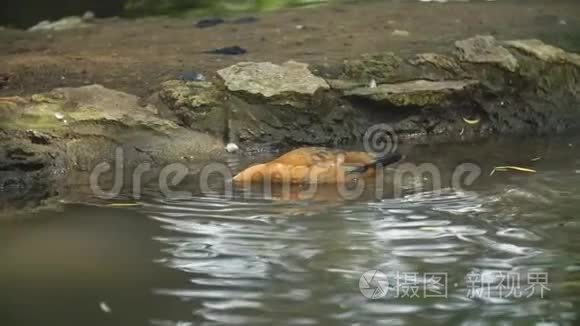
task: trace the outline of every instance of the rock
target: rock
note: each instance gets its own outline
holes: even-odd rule
[[[448,56],[440,54],[432,53],[422,53],[416,55],[414,59],[410,60],[410,63],[414,65],[423,65],[428,64],[433,66],[439,69],[453,74],[457,74],[462,72],[460,65],[452,58]]]
[[[580,55],[566,52],[562,49],[546,44],[539,40],[535,39],[529,39],[527,40],[517,40],[502,42],[507,46],[517,49],[527,54],[532,55],[543,61],[553,63],[568,63],[580,67]]]
[[[0,193],[0,209],[12,208],[19,209],[36,207],[49,198],[58,194],[59,190],[57,185],[62,182],[66,166],[64,153],[57,148],[31,143],[24,133],[0,131]]]
[[[66,179],[71,173],[80,171],[89,172],[98,164],[121,160],[125,168],[133,168],[143,163],[149,163],[154,168],[160,168],[168,164],[182,162],[184,158],[203,161],[220,157],[225,154],[223,139],[182,127],[170,120],[159,117],[157,108],[151,105],[141,105],[137,96],[105,88],[98,84],[75,88],[63,88],[25,98],[12,98],[10,102],[0,102],[0,188],[8,189],[26,202],[37,203],[59,193]],[[0,198],[0,207],[6,204]],[[122,150],[122,157],[118,156],[118,150]]]
[[[205,53],[213,54],[230,55],[239,55],[246,54],[247,50],[239,46],[228,46],[230,47],[225,47],[207,51]]]
[[[364,55],[359,59],[346,61],[344,65],[343,74],[340,79],[354,80],[366,83],[371,79],[375,79],[378,83],[393,82],[400,81],[401,73],[401,66],[404,65],[404,60],[393,53],[387,52],[385,53]]]
[[[334,102],[324,103],[325,97],[321,103],[314,95],[315,90],[305,89],[302,83],[288,84],[293,88],[277,88],[272,90],[280,93],[266,93],[269,97],[259,94],[253,94],[238,90],[231,92],[217,85],[207,82],[194,82],[170,81],[163,84],[158,96],[163,106],[177,118],[179,124],[197,131],[201,131],[240,146],[246,151],[263,150],[263,147],[271,148],[286,148],[293,144],[331,144],[351,139],[360,132],[356,124],[356,112],[347,107],[337,107]],[[299,106],[297,99],[301,96],[305,97]],[[233,146],[229,145],[225,150],[232,150]],[[265,84],[273,87],[277,85]]]
[[[83,14],[82,19],[87,22],[95,19],[95,15],[92,11],[88,11]]]
[[[10,78],[10,76],[8,74],[0,73],[0,90],[1,90],[7,86],[9,82]]]
[[[229,153],[233,153],[239,151],[239,146],[237,144],[233,143],[228,143],[225,148],[225,150]]]
[[[424,80],[418,80],[409,82],[394,84],[382,84],[373,88],[369,87],[358,88],[345,92],[345,96],[351,96],[365,98],[375,101],[389,103],[387,104],[403,107],[446,107],[448,98],[452,95],[465,90],[469,87],[477,84],[479,82],[472,80],[450,81],[436,82]]]
[[[57,89],[51,92],[33,96],[16,106],[0,106],[0,130],[16,132],[24,131],[29,134],[39,133],[50,134],[51,142],[61,144],[74,144],[75,153],[67,153],[73,161],[77,161],[76,153],[81,154],[83,161],[91,162],[90,156],[98,161],[103,159],[102,153],[110,152],[112,144],[119,144],[134,151],[136,161],[144,157],[159,162],[176,161],[184,156],[204,158],[223,151],[223,143],[218,139],[183,128],[169,120],[160,118],[156,108],[151,105],[141,106],[136,96],[108,89],[98,85],[91,85],[86,87]],[[88,147],[82,147],[85,140],[92,145]],[[68,123],[62,123],[65,119]]]
[[[476,37],[454,42],[457,49],[456,54],[461,61],[480,64],[482,63],[495,64],[511,72],[515,72],[518,67],[518,61],[509,51],[497,43],[493,36],[474,36]]]
[[[78,16],[74,16],[66,17],[56,21],[52,22],[47,20],[39,22],[38,24],[29,28],[28,30],[33,32],[38,31],[59,31],[71,29],[84,28],[92,26],[91,21],[94,20],[94,14],[87,12],[82,17]]]
[[[191,71],[186,71],[181,74],[181,76],[180,76],[183,81],[204,81],[207,79],[206,78],[202,73]]]
[[[365,83],[363,82],[357,82],[349,80],[337,79],[328,79],[326,80],[329,85],[331,89],[340,90],[342,91],[349,90],[360,87],[365,85]],[[371,80],[371,81],[375,81],[376,84],[376,80],[372,79]]]
[[[210,18],[206,19],[203,19],[197,22],[196,22],[195,26],[199,28],[205,28],[212,27],[225,23],[225,20],[224,20],[220,18]]]
[[[191,81],[171,80],[163,83],[162,82],[160,94],[161,98],[173,107],[185,106],[194,109],[206,106],[212,106],[219,105],[222,101],[224,96],[223,92],[216,87],[213,83],[202,81]]]
[[[411,35],[411,33],[405,30],[401,30],[395,29],[391,34],[392,36],[403,37],[407,37]]]
[[[292,105],[288,106],[272,105],[257,102],[253,103],[236,96],[232,96],[229,102],[228,127],[230,135],[229,140],[236,143],[246,151],[280,150],[298,146],[310,145],[327,146],[336,146],[349,143],[364,133],[362,123],[363,115],[350,107],[339,102],[335,102],[332,98],[326,98],[309,106],[299,107]]]
[[[226,124],[226,109],[224,106],[228,97],[224,92],[211,82],[190,82],[175,80],[162,83],[159,93],[159,99],[178,120],[179,124],[198,131],[209,132],[217,137],[223,137],[227,129]]]
[[[251,62],[243,62],[218,71],[218,75],[222,78],[228,90],[232,92],[245,94],[254,96],[257,95],[266,99],[281,99],[281,102],[291,103],[295,101],[291,98],[295,96],[310,96],[314,95],[316,91],[329,89],[329,86],[325,80],[312,74],[308,68],[307,64],[290,61],[281,65],[277,65],[269,62],[263,62],[259,63]]]

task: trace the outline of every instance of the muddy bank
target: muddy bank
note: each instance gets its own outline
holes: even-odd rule
[[[580,52],[580,2],[572,0],[537,0],[521,1],[504,0],[491,2],[484,1],[437,3],[425,3],[417,1],[385,2],[381,1],[327,6],[309,9],[286,10],[253,15],[259,20],[248,24],[222,24],[208,28],[197,28],[195,19],[148,18],[135,20],[121,19],[98,19],[88,28],[58,32],[46,32],[32,33],[10,29],[0,30],[0,74],[12,75],[9,85],[0,89],[0,96],[28,95],[57,88],[95,84],[141,96],[149,96],[166,80],[179,78],[185,73],[198,72],[211,75],[216,71],[241,61],[282,63],[291,60],[315,65],[334,64],[364,54],[388,51],[403,55],[425,52],[443,53],[452,50],[455,41],[477,35],[492,35],[501,40],[535,38],[573,52]],[[204,52],[231,46],[239,46],[247,50],[246,54],[238,56],[216,55]],[[225,17],[229,22],[241,17]]]
[[[580,115],[580,56],[533,39],[524,40],[500,41],[491,36],[476,36],[463,40],[457,40],[447,54],[426,53],[404,56],[389,52],[363,56],[332,65],[309,65],[292,61],[282,64],[243,62],[217,71],[215,82],[196,81],[190,82],[176,80],[163,83],[155,104],[167,112],[171,112],[180,125],[202,132],[223,136],[226,141],[239,144],[244,150],[258,150],[292,146],[311,145],[338,146],[360,142],[368,129],[378,123],[387,123],[401,140],[458,140],[494,134],[553,134],[577,128]]]

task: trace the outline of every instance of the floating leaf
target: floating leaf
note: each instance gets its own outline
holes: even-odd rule
[[[140,206],[140,204],[138,203],[113,203],[106,206],[111,207],[133,207]]]
[[[99,305],[100,309],[105,313],[109,314],[113,312],[112,311],[110,307],[108,306],[106,302],[100,302]]]
[[[533,169],[524,167],[514,166],[495,166],[490,174],[490,176],[494,174],[497,171],[502,172],[511,171],[509,170],[515,171],[531,173],[537,173],[537,171]]]
[[[465,123],[472,125],[478,124],[478,123],[482,120],[478,118],[476,119],[472,119],[462,118]]]

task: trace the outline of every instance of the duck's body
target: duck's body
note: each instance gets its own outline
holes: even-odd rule
[[[236,182],[241,182],[245,183],[260,182],[303,184],[316,183],[321,184],[344,183],[356,178],[366,177],[374,175],[376,171],[376,165],[386,165],[394,163],[401,159],[401,154],[391,154],[381,157],[371,153],[363,152],[352,152],[316,147],[306,147],[291,151],[270,162],[252,166],[241,172],[232,179]]]

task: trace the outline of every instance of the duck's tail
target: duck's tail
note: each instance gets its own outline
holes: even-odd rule
[[[352,168],[347,171],[349,173],[364,173],[370,169],[374,169],[378,167],[385,167],[392,164],[396,163],[403,159],[403,156],[399,153],[389,153],[376,159],[371,163],[361,166]]]

